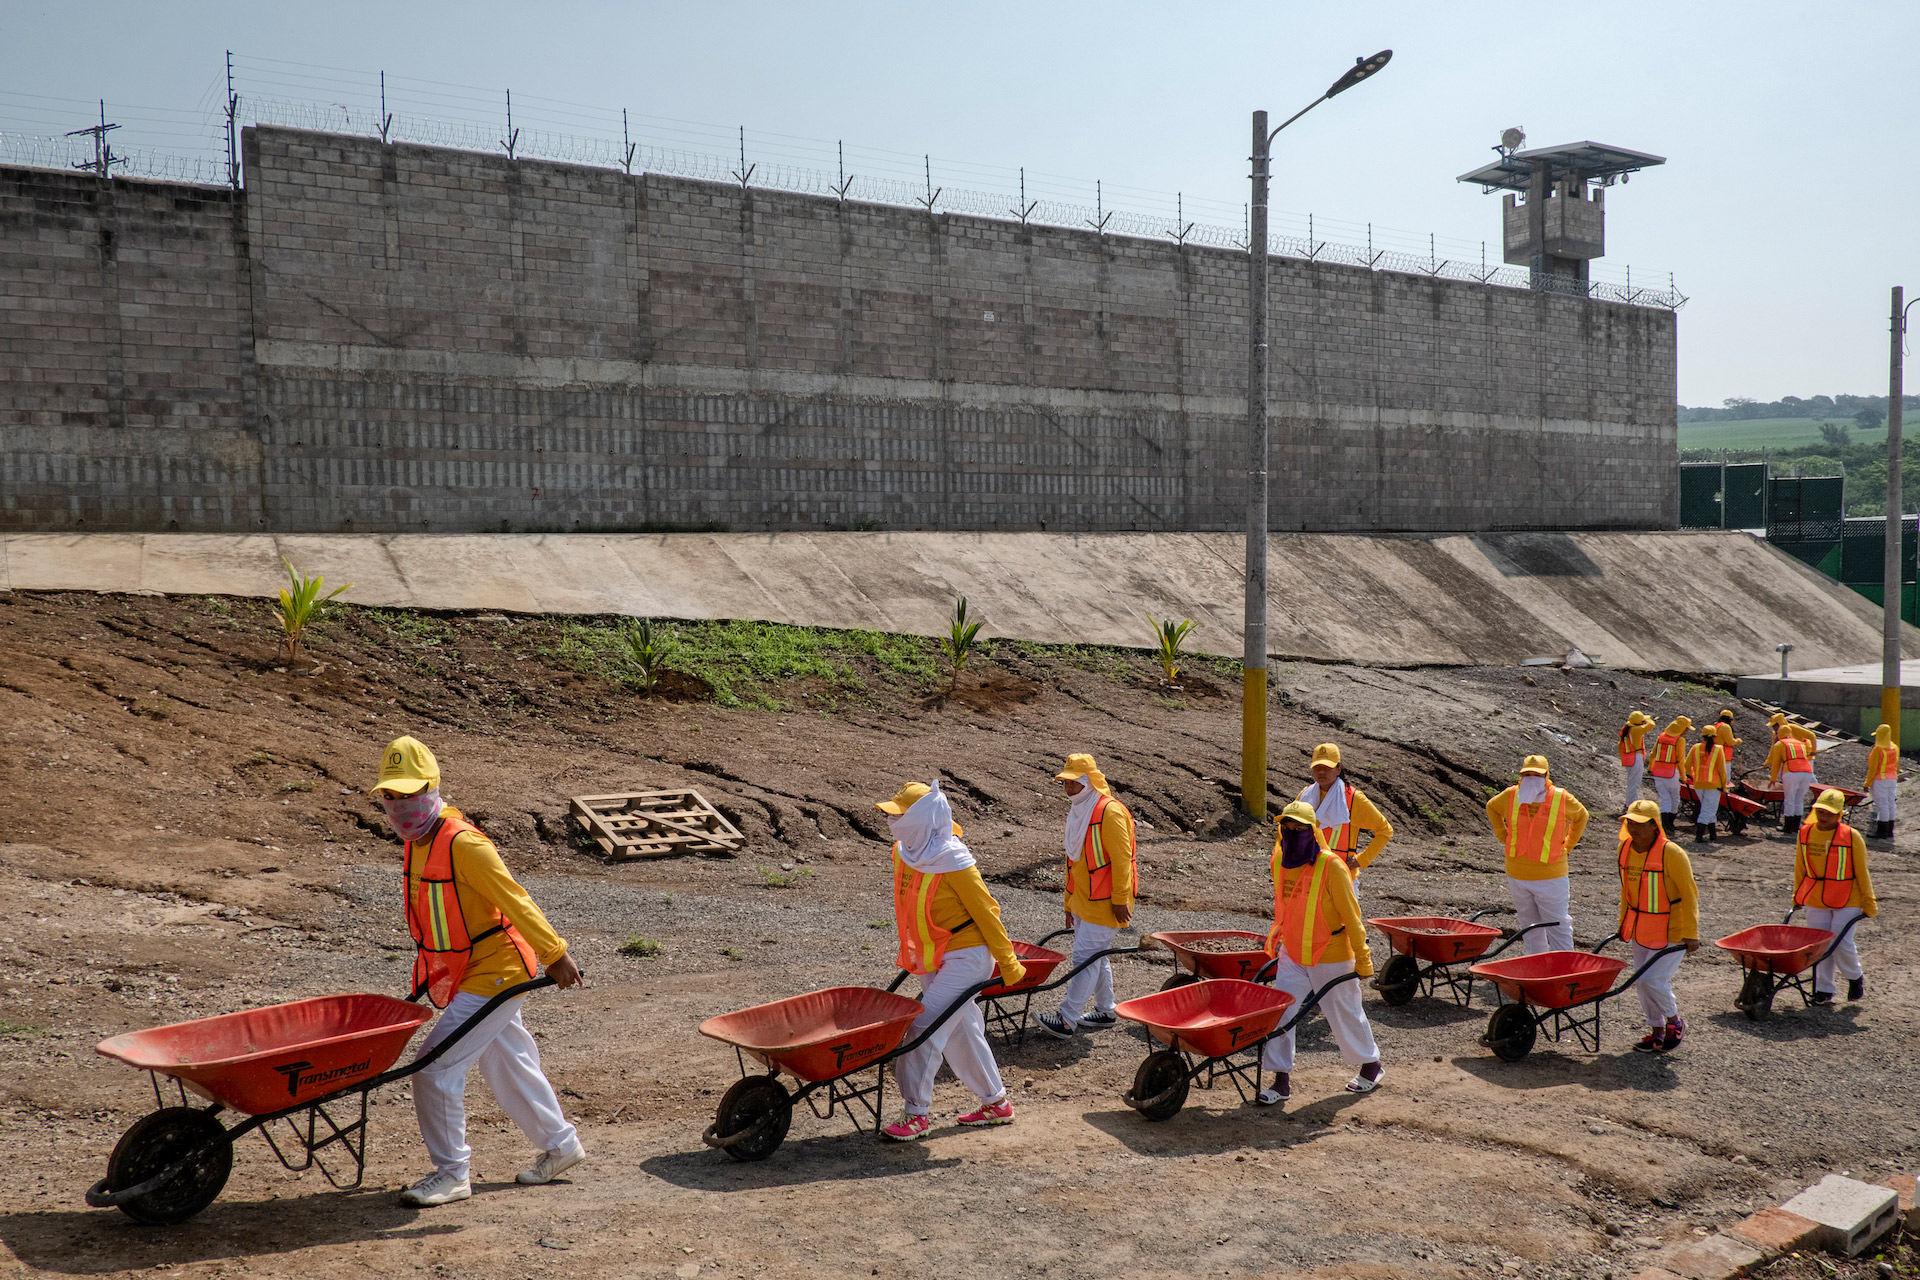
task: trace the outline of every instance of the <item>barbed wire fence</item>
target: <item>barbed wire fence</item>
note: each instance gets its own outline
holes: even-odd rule
[[[786,135],[651,116],[441,82],[231,55],[226,92],[208,106],[207,136],[219,138],[223,155],[182,155],[141,146],[115,154],[114,174],[190,183],[239,185],[238,134],[247,124],[267,125],[693,179],[856,202],[887,205],[1242,251],[1248,246],[1244,206],[1029,171],[971,164]],[[1280,257],[1672,309],[1687,303],[1669,273],[1664,287],[1610,264],[1596,266],[1589,281],[1554,275],[1535,281],[1526,268],[1488,260],[1488,244],[1275,211],[1270,216],[1269,252]],[[94,146],[84,138],[0,130],[0,164],[45,168],[93,168]],[[1134,208],[1111,208],[1109,193]],[[0,111],[16,106],[0,96]]]

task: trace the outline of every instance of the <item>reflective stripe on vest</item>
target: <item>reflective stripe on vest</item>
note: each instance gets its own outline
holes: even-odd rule
[[[1678,772],[1682,758],[1680,747],[1680,739],[1664,733],[1657,738],[1654,750],[1649,761],[1650,772],[1657,777],[1673,777]]]
[[[1334,931],[1321,907],[1325,880],[1330,865],[1336,861],[1335,855],[1323,849],[1317,853],[1310,875],[1303,874],[1307,868],[1287,869],[1281,865],[1281,853],[1277,844],[1270,863],[1274,887],[1274,922],[1268,934],[1266,953],[1277,957],[1283,944],[1288,954],[1296,963],[1306,966],[1317,964],[1331,942]],[[1291,883],[1293,891],[1288,890],[1288,873],[1295,870]]]
[[[1870,754],[1869,775],[1867,780],[1869,785],[1876,782],[1896,779],[1898,775],[1898,751],[1892,748],[1876,748]]]
[[[942,875],[922,873],[908,866],[901,857],[897,842],[893,848],[896,925],[900,945],[896,961],[897,966],[917,975],[926,975],[939,969],[952,933],[935,924],[932,917],[932,906]]]
[[[1817,886],[1820,905],[1831,910],[1846,907],[1851,900],[1855,878],[1853,839],[1853,829],[1843,822],[1835,828],[1825,852],[1821,870],[1815,872],[1811,844],[1812,833],[1819,828],[1814,820],[1802,823],[1797,840],[1802,864],[1808,871],[1796,889],[1795,905],[1810,905]]]
[[[1662,834],[1650,848],[1635,883],[1629,870],[1630,839],[1621,838],[1619,856],[1623,898],[1626,907],[1619,932],[1620,939],[1658,950],[1669,944],[1671,905],[1667,895],[1664,871],[1664,853],[1668,842]]]
[[[415,890],[405,897],[405,913],[410,935],[416,943],[412,999],[425,994],[436,1007],[445,1008],[465,977],[476,943],[502,932],[517,951],[530,978],[538,971],[533,949],[496,910],[497,924],[469,937],[452,868],[452,844],[457,835],[479,829],[463,819],[443,813],[429,838],[424,864],[416,870],[413,865],[419,842],[408,842],[402,889],[410,878]]]
[[[1566,792],[1548,782],[1548,800],[1533,807],[1536,813],[1527,821],[1530,827],[1539,822],[1541,813],[1545,815],[1544,827],[1539,830],[1539,844],[1537,853],[1530,847],[1524,850],[1519,849],[1521,819],[1518,787],[1512,788],[1508,816],[1505,856],[1510,859],[1537,858],[1542,864],[1554,861],[1553,837],[1559,826]]]
[[[1728,775],[1720,748],[1701,743],[1691,748],[1688,755],[1687,782],[1697,790],[1724,790]]]
[[[1619,761],[1622,766],[1631,766],[1634,757],[1644,753],[1644,736],[1640,747],[1630,747],[1629,742],[1633,726],[1627,726],[1622,729],[1619,739]]]
[[[1073,893],[1076,879],[1085,878],[1083,897],[1090,901],[1106,901],[1112,899],[1112,881],[1111,858],[1104,846],[1102,823],[1108,807],[1120,803],[1107,796],[1103,796],[1095,804],[1090,816],[1080,859],[1068,862],[1067,870],[1068,892]]]
[[[1354,851],[1354,825],[1352,821],[1352,813],[1356,790],[1352,784],[1343,782],[1348,815],[1348,821],[1337,827],[1323,826],[1319,829],[1327,840],[1330,848],[1334,853],[1343,857]]]
[[[1781,738],[1783,750],[1785,771],[1797,773],[1813,773],[1810,749],[1806,743],[1796,738]]]

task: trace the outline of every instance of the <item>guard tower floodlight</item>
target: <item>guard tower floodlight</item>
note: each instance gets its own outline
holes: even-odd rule
[[[1590,261],[1604,255],[1604,188],[1617,179],[1624,184],[1632,172],[1666,163],[1664,157],[1590,141],[1526,150],[1516,149],[1526,140],[1523,129],[1505,130],[1497,160],[1458,177],[1457,181],[1480,185],[1485,192],[1504,190],[1503,246],[1505,263],[1529,266],[1531,288],[1585,294]]]

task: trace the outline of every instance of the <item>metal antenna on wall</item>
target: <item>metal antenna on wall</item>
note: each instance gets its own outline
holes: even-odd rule
[[[627,175],[631,177],[631,167],[636,149],[634,144],[630,141],[627,109],[622,108],[623,161],[623,166]]]
[[[389,142],[390,129],[392,117],[387,110],[385,78],[383,69],[380,73],[381,124],[381,140],[384,146]]]
[[[511,161],[513,159],[519,131],[513,126],[511,110],[511,92],[509,88],[506,92],[506,104],[508,137],[500,142]]]
[[[1103,211],[1102,181],[1096,180],[1096,220],[1086,223],[1095,230],[1097,234],[1104,235],[1105,226],[1112,215]]]
[[[227,85],[226,106],[226,121],[229,185],[237,190],[239,184],[237,143],[237,109],[238,99],[233,87],[233,63],[231,50],[226,50],[226,81]]]
[[[923,204],[930,216],[934,210],[934,205],[944,188],[936,189],[932,187],[930,172],[930,154],[923,154],[923,160],[925,167],[925,181],[928,194],[916,202]]]
[[[1177,244],[1184,246],[1185,239],[1191,231],[1194,224],[1185,222],[1183,208],[1183,193],[1176,192],[1176,221],[1174,235]]]
[[[125,164],[125,160],[114,155],[107,140],[108,133],[121,127],[118,123],[108,123],[105,118],[103,98],[100,102],[100,121],[98,125],[68,132],[65,136],[92,136],[95,144],[95,159],[90,162],[76,162],[73,167],[80,170],[90,170],[103,179],[110,177],[112,166]]]
[[[844,163],[844,142],[840,141],[837,145],[838,157],[838,183],[833,188],[838,198],[842,203],[846,202],[853,178],[846,174]]]
[[[1029,217],[1037,207],[1038,201],[1031,202],[1027,201],[1024,177],[1024,166],[1019,169],[1020,198],[1019,207],[1010,211],[1018,218],[1023,227],[1027,225]]]
[[[744,125],[739,128],[739,146],[740,166],[732,175],[741,185],[744,190],[748,185],[755,167],[747,163],[744,146]]]

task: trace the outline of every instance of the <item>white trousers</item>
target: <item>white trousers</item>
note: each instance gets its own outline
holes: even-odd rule
[[[1623,768],[1624,790],[1623,810],[1640,798],[1645,767],[1645,753],[1637,753],[1633,758],[1633,762]]]
[[[1801,773],[1786,771],[1781,776],[1783,795],[1782,810],[1783,816],[1804,816],[1807,802],[1806,797],[1815,777],[1811,772]]]
[[[1329,1023],[1344,1062],[1351,1068],[1379,1060],[1380,1055],[1364,1011],[1359,979],[1343,982],[1328,993],[1317,1006]],[[1277,970],[1271,985],[1294,996],[1296,1002],[1288,1008],[1287,1017],[1292,1018],[1307,995],[1355,968],[1351,960],[1301,967],[1282,949],[1277,959]],[[1292,1029],[1268,1041],[1262,1052],[1262,1066],[1268,1071],[1292,1072],[1295,1055],[1295,1033]]]
[[[1897,781],[1893,779],[1885,779],[1871,784],[1870,790],[1875,808],[1875,817],[1877,821],[1886,822],[1896,821],[1896,791]]]
[[[1673,989],[1673,982],[1685,952],[1675,952],[1656,961],[1634,985],[1647,1027],[1654,1029],[1662,1028],[1667,1020],[1678,1016],[1678,1005]],[[1645,947],[1637,943],[1630,943],[1630,974],[1646,962],[1660,949]]]
[[[1814,971],[1814,987],[1816,991],[1835,992],[1835,967],[1840,976],[1850,980],[1864,977],[1856,946],[1857,925],[1834,950],[1831,956],[1817,964]],[[1864,914],[1859,908],[1849,907],[1830,909],[1808,906],[1805,910],[1808,925],[1838,934],[1852,919]]]
[[[988,1105],[999,1102],[1007,1094],[986,1037],[984,1016],[977,1002],[969,999],[923,1045],[899,1059],[894,1072],[908,1114],[930,1115],[934,1082],[943,1059],[952,1069],[957,1079]],[[922,978],[922,1010],[905,1037],[910,1041],[972,987],[993,976],[996,963],[984,945],[946,952],[940,969]]]
[[[507,1002],[459,1040],[449,1051],[413,1077],[413,1095],[420,1132],[436,1170],[463,1179],[469,1177],[471,1152],[466,1140],[465,1088],[468,1073],[475,1065],[502,1108],[540,1152],[568,1147],[576,1137],[575,1127],[565,1119],[554,1090],[542,1072],[537,1044],[521,1020],[522,997]],[[457,992],[429,1030],[421,1049],[422,1056],[445,1039],[488,1001],[486,995]]]
[[[1555,926],[1534,930],[1522,940],[1524,952],[1529,955],[1547,951],[1573,949],[1573,934],[1569,911],[1569,879],[1565,876],[1548,879],[1520,879],[1508,875],[1507,882],[1516,912],[1519,928],[1547,921],[1559,922]]]
[[[1713,825],[1717,819],[1721,796],[1721,791],[1717,789],[1705,790],[1696,788],[1695,793],[1699,804],[1698,823],[1705,825]]]
[[[1086,1011],[1089,997],[1096,1012],[1111,1016],[1115,1005],[1110,957],[1103,957],[1074,976],[1066,985],[1057,1012],[1068,1027],[1075,1026]],[[1069,967],[1078,966],[1090,956],[1109,948],[1120,928],[1100,925],[1076,917]]]
[[[1677,774],[1671,777],[1654,777],[1653,782],[1660,811],[1664,814],[1677,814],[1681,801],[1681,781]]]

